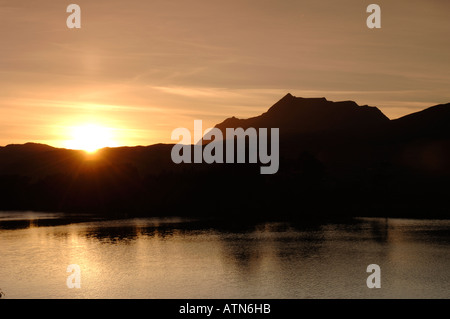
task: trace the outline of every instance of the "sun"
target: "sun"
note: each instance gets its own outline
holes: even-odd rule
[[[107,147],[116,147],[117,145],[114,139],[113,129],[98,125],[94,124],[86,124],[84,125],[71,127],[70,134],[72,138],[66,142],[66,147],[70,149],[83,150],[89,153],[93,153],[102,148]]]

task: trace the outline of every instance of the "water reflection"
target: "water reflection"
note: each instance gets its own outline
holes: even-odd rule
[[[84,297],[192,298],[273,298],[391,296],[403,297],[418,294],[408,282],[412,278],[431,295],[436,291],[436,296],[450,296],[441,284],[450,281],[450,262],[448,255],[450,240],[450,221],[424,221],[362,218],[344,221],[302,222],[262,222],[248,223],[181,219],[177,218],[152,218],[107,220],[101,219],[91,220],[77,219],[71,222],[67,216],[52,217],[44,214],[16,219],[0,215],[0,224],[23,226],[0,229],[2,265],[0,276],[10,296],[29,293],[51,296],[55,288],[59,296],[72,298],[71,292],[58,288],[65,279],[65,267],[72,263],[81,264],[85,290],[78,292]],[[382,268],[386,286],[397,287],[377,292],[368,292],[365,286],[366,268],[369,263],[379,263]],[[30,286],[24,277],[34,282],[36,289]],[[50,284],[49,295],[41,287]],[[411,292],[407,291],[401,287],[411,287]],[[60,274],[54,279],[49,274]]]
[[[101,217],[90,215],[72,215],[61,213],[28,212],[0,212],[0,229],[9,230],[13,230],[26,229],[36,227],[47,227],[65,225],[90,221],[102,220]]]
[[[259,268],[263,254],[263,246],[268,244],[266,242],[249,238],[245,238],[241,237],[235,238],[223,233],[219,235],[220,241],[220,249],[222,260],[225,264],[230,264],[231,261],[245,276],[253,272]]]
[[[374,219],[369,221],[369,227],[371,231],[371,238],[376,241],[380,243],[384,243],[388,242],[389,238],[389,219],[387,218],[381,219],[383,218],[379,219]]]

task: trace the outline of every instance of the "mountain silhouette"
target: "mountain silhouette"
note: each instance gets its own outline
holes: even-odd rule
[[[450,126],[448,125],[450,120],[450,104],[440,104],[415,113],[410,114],[392,121],[393,130],[393,134],[403,139],[432,138],[441,140],[450,138]]]
[[[259,164],[174,164],[171,159],[172,144],[159,144],[147,146],[106,148],[100,150],[92,157],[81,151],[56,148],[47,145],[32,143],[0,147],[0,210],[31,210],[105,214],[109,216],[198,216],[211,218],[234,219],[282,218],[303,219],[343,218],[355,216],[384,216],[438,218],[450,218],[450,212],[447,200],[450,186],[450,104],[437,105],[391,121],[377,107],[361,106],[352,101],[334,102],[321,98],[299,98],[288,94],[261,115],[247,119],[229,118],[215,126],[223,132],[228,128],[280,128],[280,169],[275,175],[260,175]]]
[[[317,133],[330,133],[350,131],[354,133],[360,133],[380,128],[390,121],[377,107],[359,106],[353,101],[334,102],[328,101],[324,98],[302,98],[294,97],[289,93],[276,103],[265,113],[259,116],[247,119],[230,118],[215,126],[223,131],[227,128],[234,128],[239,127],[246,128],[250,127],[259,128],[268,128],[275,127],[280,128],[280,133],[284,135],[294,134]]]

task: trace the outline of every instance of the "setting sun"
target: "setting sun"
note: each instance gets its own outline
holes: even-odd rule
[[[72,127],[70,131],[71,139],[66,142],[66,147],[71,149],[84,150],[90,153],[92,153],[103,147],[113,147],[118,146],[114,139],[113,129],[93,124],[87,124],[80,126]]]

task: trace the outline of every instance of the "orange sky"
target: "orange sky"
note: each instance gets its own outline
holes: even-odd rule
[[[170,142],[171,131],[178,127],[193,128],[193,119],[203,119],[205,129],[231,116],[244,118],[258,115],[287,93],[304,97],[325,97],[330,100],[354,100],[358,103],[377,106],[392,119],[436,104],[450,102],[450,40],[449,0],[398,0],[394,1],[328,0],[229,0],[225,1],[207,0],[120,0],[38,0],[0,0],[0,145],[33,141],[64,148],[73,128],[90,124],[109,127],[116,145],[147,145],[160,142]],[[382,11],[382,29],[371,30],[366,27],[366,6],[371,3],[380,4]],[[71,30],[66,27],[66,8],[71,2],[80,5],[82,12],[82,29]]]

